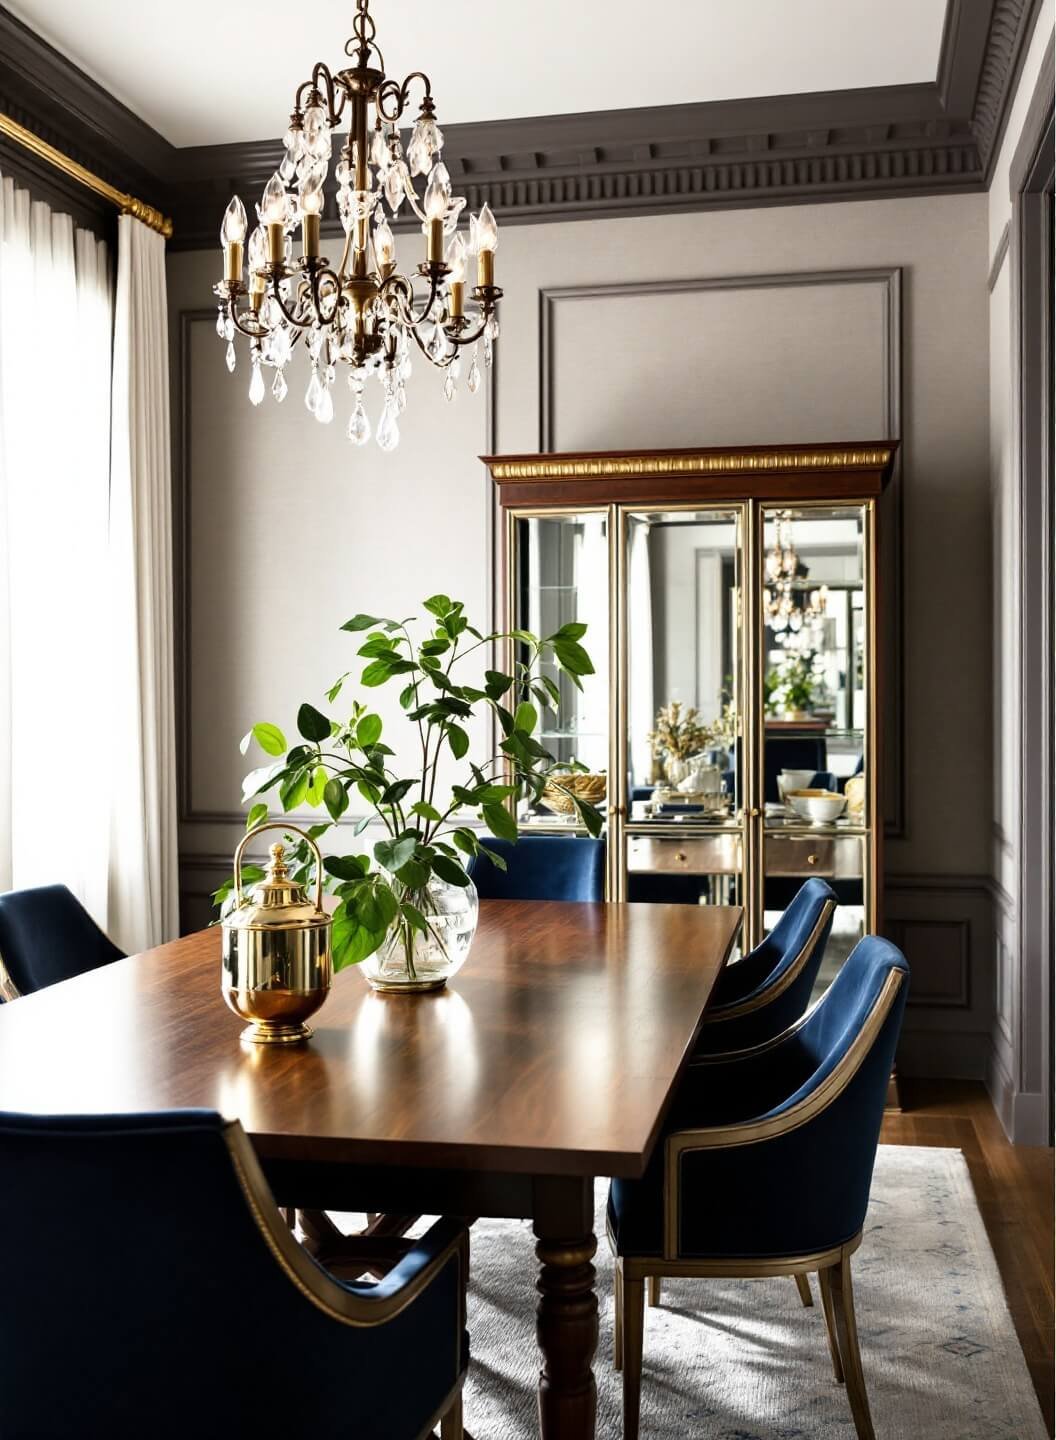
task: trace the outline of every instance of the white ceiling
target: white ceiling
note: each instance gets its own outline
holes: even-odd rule
[[[390,75],[422,68],[431,76],[440,124],[931,81],[935,79],[946,0],[647,0],[379,0],[371,4]],[[177,146],[264,139],[283,131],[294,90],[318,59],[339,69],[353,14],[352,0],[321,0],[289,7],[278,0],[183,0],[177,5],[131,0],[6,0],[8,8]]]

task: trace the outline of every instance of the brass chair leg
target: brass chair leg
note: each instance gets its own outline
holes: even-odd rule
[[[651,1308],[659,1307],[661,1303],[661,1276],[655,1275],[648,1278],[648,1303]]]
[[[804,1308],[810,1308],[814,1305],[808,1276],[804,1273],[796,1273],[794,1277],[798,1292]]]
[[[618,1372],[622,1369],[623,1357],[622,1353],[623,1337],[623,1311],[624,1303],[622,1263],[618,1257],[615,1262],[614,1281],[614,1370]]]
[[[844,1384],[845,1380],[842,1362],[840,1355],[833,1302],[832,1290],[831,1271],[824,1269],[819,1272],[819,1285],[826,1325],[829,1350],[835,1381],[840,1384]]]
[[[642,1279],[630,1279],[625,1275],[623,1279],[622,1371],[623,1389],[623,1440],[638,1440],[639,1434],[644,1318],[644,1285]]]
[[[845,1251],[839,1264],[831,1267],[832,1293],[840,1351],[846,1378],[847,1391],[858,1440],[876,1440],[871,1418],[861,1361],[854,1305],[849,1253]]]
[[[441,1419],[441,1440],[463,1440],[464,1433],[463,1424],[463,1400],[461,1390],[447,1412]]]

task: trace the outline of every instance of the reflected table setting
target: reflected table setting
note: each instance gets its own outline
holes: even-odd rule
[[[411,996],[377,994],[353,971],[341,972],[305,1046],[244,1048],[239,1042],[240,1023],[220,999],[220,931],[206,930],[0,1006],[0,1110],[52,1114],[131,1112],[201,1105],[242,1121],[281,1206],[531,1219],[538,1243],[539,1432],[547,1440],[595,1436],[596,1394],[592,1368],[598,1330],[594,1277],[593,1190],[595,1176],[642,1177],[714,985],[738,933],[739,907],[483,901],[477,935],[464,969],[443,993]]]

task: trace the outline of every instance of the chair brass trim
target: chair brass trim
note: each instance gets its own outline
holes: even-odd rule
[[[21,998],[21,994],[10,975],[4,964],[2,956],[0,956],[0,1000],[7,1002]]]
[[[467,1233],[463,1228],[434,1260],[396,1294],[383,1298],[351,1294],[319,1266],[300,1245],[279,1212],[246,1134],[238,1121],[225,1122],[223,1135],[238,1181],[253,1219],[274,1259],[304,1297],[335,1321],[355,1328],[371,1328],[392,1320],[411,1304],[453,1256],[457,1256],[461,1279],[465,1279],[467,1244]],[[456,1374],[460,1367],[461,1333],[456,1338]]]
[[[606,1232],[611,1251],[630,1279],[666,1278],[771,1278],[818,1272],[822,1269],[839,1263],[844,1254],[853,1254],[863,1241],[861,1230],[848,1241],[821,1251],[791,1256],[753,1259],[736,1257],[711,1257],[679,1259],[662,1256],[619,1256],[611,1224],[607,1221]]]
[[[810,1095],[787,1111],[772,1117],[733,1124],[673,1132],[665,1141],[664,1213],[664,1257],[675,1260],[679,1250],[681,1189],[679,1183],[679,1171],[683,1155],[699,1150],[735,1147],[762,1142],[800,1128],[826,1109],[849,1085],[872,1047],[890,1012],[902,983],[903,971],[892,969],[858,1034],[845,1055],[832,1072]]]
[[[171,238],[173,231],[173,220],[147,203],[116,188],[58,150],[5,114],[0,113],[0,132],[76,182],[112,203],[123,213],[129,214],[165,238]]]
[[[820,996],[798,1020],[774,1037],[755,1046],[693,1055],[688,1063],[690,1067],[726,1063],[731,1064],[750,1059],[777,1048],[799,1032],[808,1022],[825,996]]]
[[[718,1006],[705,1011],[702,1024],[706,1025],[736,1019],[765,1007],[787,990],[799,976],[820,940],[821,936],[835,909],[835,902],[826,899],[816,924],[798,954],[774,984],[753,997],[724,1006]]]
[[[589,458],[545,456],[511,459],[483,456],[496,481],[564,481],[572,479],[605,479],[622,477],[727,475],[784,472],[869,470],[887,467],[891,460],[894,448],[885,446],[864,449],[791,451],[780,450],[712,452],[648,455],[612,455]]]

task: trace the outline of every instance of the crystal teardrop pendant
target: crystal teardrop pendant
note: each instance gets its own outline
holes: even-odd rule
[[[483,342],[484,361],[486,367],[491,367],[493,358],[493,349],[491,337],[485,332]]]
[[[224,307],[218,308],[218,316],[216,324],[216,332],[219,338],[226,339],[226,321]]]
[[[259,359],[252,366],[252,376],[248,392],[248,396],[253,406],[259,406],[265,398],[265,387]]]
[[[371,429],[369,420],[361,398],[357,398],[356,404],[347,426],[347,434],[350,441],[359,447],[366,444],[370,437]]]
[[[313,367],[312,374],[305,393],[304,404],[311,414],[317,415],[320,400],[323,390],[317,370]]]
[[[235,371],[237,360],[236,352],[233,341],[229,341],[226,352],[225,358],[228,371],[232,373]]]
[[[320,386],[320,394],[315,412],[316,419],[323,424],[328,424],[333,420],[334,412],[334,407],[332,395],[328,386]]]
[[[474,350],[470,368],[467,378],[467,387],[471,394],[475,394],[479,387],[481,379],[475,347]]]
[[[428,356],[433,363],[439,363],[444,358],[446,351],[446,341],[439,324],[435,322],[426,345],[426,351]]]
[[[404,384],[401,379],[396,390],[397,410],[402,413],[407,404],[406,389]]]
[[[396,416],[396,408],[391,399],[387,399],[381,420],[378,426],[376,439],[380,448],[387,452],[392,450],[397,446],[399,439],[399,434]]]
[[[272,392],[275,399],[281,403],[285,398],[288,391],[288,387],[283,370],[279,367],[276,371],[272,386]]]
[[[456,387],[455,380],[450,367],[449,367],[446,374],[443,388],[445,397],[449,402],[455,399],[456,395]]]
[[[394,214],[399,210],[405,195],[404,179],[405,169],[402,161],[391,167],[386,173],[384,181],[384,193],[390,208]]]
[[[235,333],[235,328],[233,320],[229,317],[225,320],[225,328],[224,332],[225,336],[228,341],[233,341]]]

